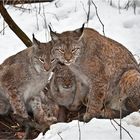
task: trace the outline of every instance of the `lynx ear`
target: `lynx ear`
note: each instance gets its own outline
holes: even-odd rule
[[[48,26],[50,30],[50,35],[53,41],[59,40],[58,39],[59,34],[53,31],[52,30],[50,26]]]
[[[40,41],[39,41],[36,39],[34,34],[32,34],[33,38],[33,43],[37,46],[41,45],[40,44]]]
[[[81,28],[75,30],[76,33],[78,34],[79,40],[82,38],[84,29],[85,23],[84,23]]]

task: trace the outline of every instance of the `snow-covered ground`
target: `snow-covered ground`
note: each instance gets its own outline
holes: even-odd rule
[[[51,24],[53,30],[60,33],[67,30],[73,30],[80,27],[83,23],[87,21],[88,5],[88,0],[57,0],[51,3],[49,3],[26,5],[20,9],[17,7],[6,6],[7,10],[15,21],[28,36],[32,39],[32,33],[36,34],[36,38],[43,42],[49,41],[50,39],[48,28],[48,24]],[[101,20],[104,25],[105,35],[121,43],[129,49],[134,55],[139,62],[140,58],[140,7],[137,7],[136,8],[136,14],[134,14],[134,10],[131,6],[128,10],[122,8],[127,4],[128,0],[120,0],[120,10],[117,9],[119,0],[112,0],[112,6],[109,5],[109,0],[93,0],[97,7],[98,13]],[[41,133],[36,140],[40,140],[44,139],[51,140],[78,140],[81,135],[81,140],[119,140],[119,129],[118,125],[113,122],[117,128],[117,132],[109,120],[104,120],[94,119],[87,123],[79,122],[75,120],[69,123],[59,123],[52,125],[49,131],[43,137]],[[2,17],[0,15],[0,63],[2,63],[4,59],[11,55],[17,53],[27,47],[23,44],[20,40],[9,28],[3,21]],[[134,140],[140,140],[140,113],[136,112],[122,119],[122,124],[131,134]],[[91,9],[89,18],[89,22],[86,24],[86,27],[91,27],[103,34],[103,27],[98,18],[96,14],[95,6],[91,3]],[[126,132],[122,129],[123,140],[127,140],[131,139]],[[140,0],[136,0],[137,4],[140,6]],[[4,26],[6,26],[4,32],[4,36],[2,31]],[[79,133],[79,129],[78,125],[80,125],[80,129],[81,133]],[[41,12],[39,9],[40,6]],[[134,1],[130,0],[128,1]]]
[[[108,119],[92,119],[89,123],[77,122],[79,121],[75,120],[69,123],[59,123],[52,125],[49,131],[43,136],[42,133],[34,140],[119,140],[120,136],[120,128],[113,120],[112,122]],[[135,112],[133,113],[122,120],[122,125],[126,130],[122,129],[122,140],[131,140],[131,137],[133,138],[135,140],[139,140],[140,138],[140,113]],[[129,136],[129,134],[125,131],[127,131],[131,134]],[[119,124],[119,120],[114,120],[117,121]]]

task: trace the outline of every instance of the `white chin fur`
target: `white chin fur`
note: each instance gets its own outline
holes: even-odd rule
[[[65,65],[69,65],[68,66],[72,63],[65,63]]]
[[[51,72],[49,76],[48,81],[50,81],[54,73],[55,72]]]

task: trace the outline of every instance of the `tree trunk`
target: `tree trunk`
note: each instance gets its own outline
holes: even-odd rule
[[[9,14],[4,6],[2,1],[0,1],[0,12],[2,16],[13,32],[21,39],[24,44],[28,47],[32,46],[32,42],[27,36],[18,26],[13,20]]]
[[[4,4],[15,5],[16,4],[20,4],[31,3],[44,2],[51,2],[55,0],[3,0]]]

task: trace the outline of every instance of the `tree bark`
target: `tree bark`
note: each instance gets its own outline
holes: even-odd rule
[[[3,0],[4,4],[15,5],[16,4],[20,4],[31,3],[44,2],[51,2],[55,0]]]
[[[9,14],[4,6],[2,1],[0,1],[0,12],[5,21],[9,26],[14,33],[21,39],[24,44],[28,47],[32,46],[32,42],[28,37],[18,26],[13,20]]]

